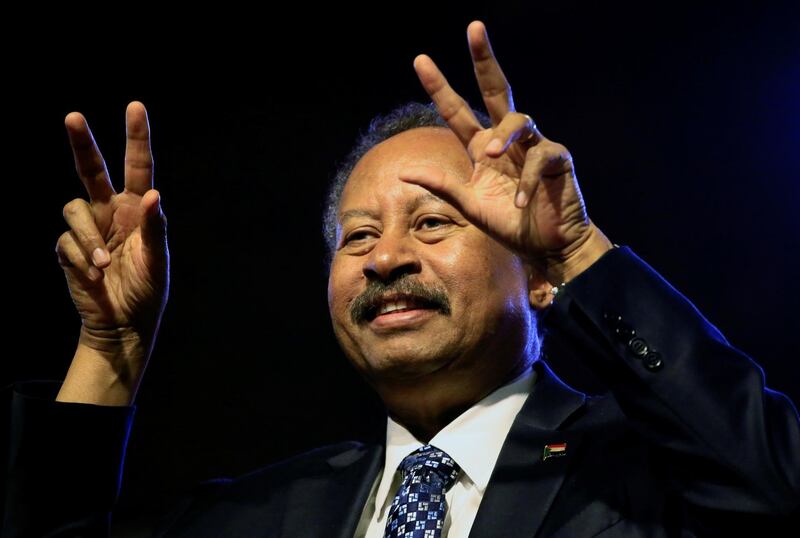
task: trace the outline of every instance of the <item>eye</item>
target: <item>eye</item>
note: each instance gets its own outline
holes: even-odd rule
[[[450,222],[445,219],[441,217],[434,217],[430,216],[428,217],[424,217],[418,221],[418,227],[424,230],[430,230],[440,228],[448,224]]]
[[[369,230],[361,229],[362,230],[357,230],[350,233],[343,239],[343,245],[347,245],[354,242],[358,242],[363,241],[373,236],[375,233]]]

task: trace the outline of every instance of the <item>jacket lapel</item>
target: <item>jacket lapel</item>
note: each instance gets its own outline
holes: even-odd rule
[[[564,385],[542,360],[533,365],[537,372],[537,380],[531,393],[513,423],[499,456],[470,533],[470,538],[497,537],[533,537],[541,525],[564,479],[566,470],[573,459],[581,439],[579,433],[557,430],[562,423],[584,404],[585,396]],[[551,454],[545,458],[544,452],[547,445],[551,445]],[[559,445],[565,444],[567,449],[561,453]]]
[[[293,487],[288,497],[281,535],[286,537],[303,536],[323,536],[335,538],[352,538],[354,534],[375,478],[382,468],[384,459],[384,448],[380,445],[357,447],[325,460],[332,472],[299,480]]]

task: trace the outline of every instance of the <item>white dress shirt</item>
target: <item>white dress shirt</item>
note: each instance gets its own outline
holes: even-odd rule
[[[490,394],[460,415],[434,436],[429,443],[447,453],[462,469],[457,480],[445,495],[447,508],[442,537],[455,538],[467,538],[501,449],[514,420],[532,389],[535,382],[535,371],[531,367],[519,376]],[[405,457],[425,444],[417,439],[404,427],[389,417],[387,423],[385,463],[383,471],[375,480],[355,534],[355,538],[383,538],[388,512],[401,481],[401,473],[396,469]]]

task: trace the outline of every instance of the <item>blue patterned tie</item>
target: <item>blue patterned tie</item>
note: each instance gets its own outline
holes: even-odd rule
[[[406,457],[399,466],[403,479],[390,508],[385,529],[385,538],[440,538],[442,531],[447,506],[444,494],[454,482],[460,471],[459,465],[443,451],[431,445],[425,445]]]

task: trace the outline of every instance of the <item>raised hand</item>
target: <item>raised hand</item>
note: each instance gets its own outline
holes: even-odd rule
[[[567,148],[544,137],[529,116],[515,111],[511,89],[494,55],[483,23],[475,21],[468,26],[468,40],[477,80],[493,126],[487,129],[483,128],[465,101],[450,87],[442,73],[427,55],[419,55],[414,62],[414,67],[423,86],[435,104],[439,113],[462,142],[474,163],[474,174],[466,181],[435,167],[417,166],[402,170],[400,179],[422,186],[451,201],[468,219],[502,244],[539,267],[551,283],[559,284],[576,276],[613,245],[589,219],[576,178],[571,155]]]
[[[91,376],[86,373],[106,370],[108,376],[119,376],[130,392],[134,394],[156,335],[168,294],[169,282],[169,256],[166,232],[166,218],[160,206],[160,193],[153,188],[153,162],[146,109],[139,101],[128,104],[126,115],[127,139],[125,158],[124,190],[118,194],[112,185],[106,165],[83,115],[74,111],[65,117],[65,123],[75,159],[76,168],[90,199],[76,198],[65,205],[63,214],[70,229],[59,237],[56,248],[59,264],[63,267],[69,290],[82,321],[80,345],[93,352],[76,357],[65,382],[65,389],[77,376],[85,385]],[[101,364],[105,360],[112,364]]]

